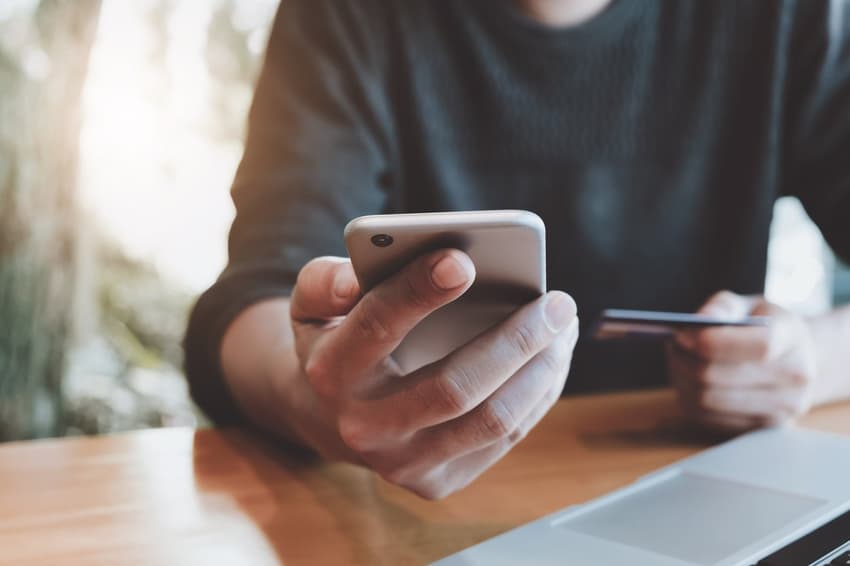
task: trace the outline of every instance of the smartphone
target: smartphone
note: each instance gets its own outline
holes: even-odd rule
[[[476,277],[473,284],[462,297],[432,313],[413,329],[392,355],[405,374],[442,358],[509,316],[515,310],[546,292],[545,229],[543,221],[535,213],[519,210],[481,211],[396,214],[362,216],[349,222],[344,231],[345,244],[361,288],[365,293],[423,254],[440,249],[455,248],[468,254],[476,268]]]

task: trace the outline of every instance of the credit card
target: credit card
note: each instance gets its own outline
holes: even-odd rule
[[[591,331],[593,338],[597,340],[628,339],[633,338],[663,338],[668,337],[677,331],[690,328],[695,329],[725,326],[750,327],[766,327],[769,322],[769,317],[763,316],[751,316],[739,318],[720,317],[688,313],[615,309],[608,309],[603,312]]]

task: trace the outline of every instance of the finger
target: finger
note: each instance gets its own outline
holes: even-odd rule
[[[671,383],[676,390],[678,402],[685,414],[690,418],[694,418],[704,411],[700,396],[706,385],[702,384],[703,375],[710,364],[691,355],[682,349],[675,343],[667,342],[666,347],[668,371],[671,379]]]
[[[713,295],[698,309],[696,314],[733,319],[743,318],[748,315],[752,307],[752,301],[748,297],[736,294],[727,290],[717,292]],[[687,349],[693,349],[696,336],[700,334],[700,330],[684,329],[677,332],[674,336],[681,346]]]
[[[770,335],[768,351],[766,357],[773,360],[799,345],[800,333],[800,325],[806,325],[801,319],[782,308],[765,300],[759,300],[754,307],[750,314],[754,316],[766,316],[769,320],[768,330]]]
[[[765,363],[776,360],[795,347],[799,336],[798,321],[784,312],[773,311],[767,327],[719,327],[677,334],[675,343],[692,355],[705,361],[730,364],[735,363],[752,362]]]
[[[701,409],[711,412],[730,415],[757,417],[768,417],[782,421],[789,419],[803,412],[805,395],[803,389],[791,388],[774,389],[758,388],[710,388],[702,392],[700,399]]]
[[[697,386],[726,388],[733,387],[790,387],[803,386],[807,380],[800,372],[787,371],[772,364],[743,362],[739,363],[730,363],[708,362],[683,350],[677,345],[673,344],[668,351],[671,370],[672,374]]]
[[[744,327],[726,326],[714,327],[701,330],[683,330],[676,333],[674,337],[677,344],[692,354],[705,360],[721,362],[760,361],[768,359],[784,347],[776,340],[781,337],[774,332],[772,323],[770,327]],[[721,291],[709,299],[697,313],[706,315],[737,319],[754,314],[775,314],[774,307],[759,297],[743,296],[726,291]]]
[[[673,373],[672,379],[678,395],[678,400],[683,412],[688,419],[698,424],[702,427],[716,432],[729,433],[736,433],[774,424],[775,419],[770,416],[733,413],[723,411],[719,412],[707,407],[703,395],[705,389],[695,378],[679,373]],[[676,371],[675,362],[671,359],[671,370]]]
[[[566,379],[578,329],[578,323],[576,318],[574,324],[549,346],[538,354],[474,410],[454,420],[420,431],[412,444],[416,453],[424,454],[439,460],[450,460],[501,441],[518,442],[529,430],[522,425],[542,405],[546,405],[546,411],[558,397]]]
[[[350,262],[347,258],[331,257],[320,257],[311,261],[302,268],[298,275],[290,300],[290,316],[294,321],[303,323],[321,321],[347,314],[359,299],[360,289]]]
[[[551,292],[520,309],[503,322],[440,361],[414,372],[400,389],[381,399],[369,403],[371,430],[362,432],[367,435],[392,437],[414,432],[454,419],[473,410],[577,320],[575,302],[563,292]],[[493,409],[498,412],[502,408],[497,404]]]
[[[685,329],[675,333],[674,339],[682,348],[704,359],[711,359],[715,356],[724,356],[725,347],[731,342],[735,345],[735,335],[731,340],[722,333],[709,332],[715,330],[729,330],[722,327],[702,330]],[[743,318],[749,314],[754,303],[750,298],[724,290],[713,295],[698,309],[697,314],[734,319]],[[748,342],[758,338],[758,336],[748,336],[746,332],[743,337],[737,338]]]
[[[702,385],[709,387],[722,389],[727,388],[792,388],[801,387],[805,384],[806,380],[800,373],[787,371],[768,365],[752,363],[742,363],[740,364],[710,364],[702,370],[697,377],[697,381]]]
[[[551,409],[560,397],[563,387],[562,381],[549,390],[542,401],[536,405],[520,424],[516,433],[510,437],[451,460],[418,477],[416,483],[418,488],[417,492],[431,498],[438,498],[465,487],[500,460],[536,426]]]
[[[807,401],[804,387],[793,386],[779,387],[718,387],[704,386],[691,376],[681,373],[673,375],[673,382],[678,394],[680,404],[687,415],[693,418],[700,418],[707,414],[735,417],[782,421],[805,411]]]
[[[697,312],[699,314],[710,316],[726,318],[743,318],[750,314],[757,300],[756,297],[740,295],[727,290],[723,290],[711,296]]]
[[[473,282],[475,270],[469,256],[458,250],[442,250],[425,255],[406,266],[403,270],[366,293],[335,331],[324,340],[312,357],[314,372],[337,376],[360,376],[380,364],[398,345],[410,330],[431,312],[461,296]]]
[[[710,328],[700,331],[691,331],[676,335],[676,343],[693,355],[705,361],[728,363],[751,361],[766,361],[771,350],[771,334],[768,328],[762,327],[729,327]]]

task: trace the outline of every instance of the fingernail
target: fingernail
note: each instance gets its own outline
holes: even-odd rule
[[[559,292],[550,294],[546,301],[544,308],[544,319],[546,324],[552,332],[559,332],[563,330],[570,324],[574,317],[575,311],[575,303],[568,295]]]
[[[446,291],[455,289],[463,285],[468,282],[470,276],[467,270],[453,255],[448,255],[443,258],[432,268],[431,275],[434,284],[439,288]]]
[[[338,269],[334,277],[333,286],[333,294],[340,298],[345,299],[352,297],[355,291],[355,286],[352,278],[341,269]]]

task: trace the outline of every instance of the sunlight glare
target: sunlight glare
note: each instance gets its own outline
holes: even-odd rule
[[[241,152],[240,140],[215,139],[209,134],[216,119],[210,99],[210,84],[205,57],[208,24],[216,2],[179,1],[166,11],[164,32],[151,24],[156,4],[105,0],[97,37],[91,54],[90,69],[84,96],[84,119],[81,140],[81,190],[84,206],[103,231],[129,256],[151,263],[168,279],[195,293],[211,283],[226,261],[226,233],[233,214],[228,189]]]

